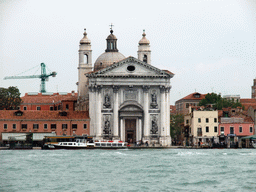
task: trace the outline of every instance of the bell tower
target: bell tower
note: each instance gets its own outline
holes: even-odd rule
[[[146,64],[151,64],[151,55],[150,44],[149,46],[150,42],[149,41],[146,37],[145,30],[143,30],[142,38],[139,42],[138,51],[138,59],[142,61],[148,63]]]
[[[84,29],[84,34],[83,32],[84,37],[80,40],[79,53],[78,75],[78,110],[88,110],[88,102],[89,98],[88,85],[88,79],[85,75],[85,73],[92,71],[92,57],[91,42],[87,37],[86,29]]]

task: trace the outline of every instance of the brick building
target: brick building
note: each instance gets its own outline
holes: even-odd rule
[[[40,110],[44,111],[45,110],[52,111],[57,110],[74,111],[75,109],[76,104],[77,100],[77,95],[78,94],[73,91],[70,93],[26,93],[25,96],[21,97],[22,101],[21,105],[20,106],[20,110],[25,110],[23,111],[30,110],[36,110],[40,111]]]
[[[199,102],[203,99],[205,98],[206,94],[201,94],[197,92],[196,92],[194,93],[193,93],[175,102],[176,110],[176,111],[178,114],[182,114],[185,115],[189,113],[189,106],[198,106]]]
[[[89,118],[88,112],[84,111],[36,111],[29,110],[25,111],[5,110],[0,110],[0,133],[8,133],[12,133],[12,135],[23,133],[54,133],[57,135],[89,135],[90,131],[90,127]],[[0,136],[0,140],[2,140],[2,134]]]

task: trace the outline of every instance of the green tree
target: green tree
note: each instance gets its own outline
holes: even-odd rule
[[[220,94],[218,95],[215,93],[208,93],[205,97],[205,99],[202,99],[200,103],[199,102],[199,106],[203,106],[207,107],[209,105],[213,105],[211,106],[215,109],[222,110],[220,109],[230,107],[234,108],[239,107],[243,107],[241,103],[237,101],[235,103],[234,99],[230,100],[225,98],[222,98]]]
[[[0,88],[0,108],[1,110],[5,109],[7,110],[18,109],[19,104],[20,106],[21,101],[19,89],[16,87],[11,86],[8,88]]]
[[[182,132],[183,134],[184,120],[184,115],[180,114],[172,114],[174,115],[170,115],[170,129],[171,137],[175,140],[183,140],[183,136]]]

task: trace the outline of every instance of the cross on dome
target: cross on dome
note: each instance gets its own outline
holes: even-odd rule
[[[114,26],[111,22],[111,25],[109,25],[111,30],[110,29],[111,35],[113,33],[113,29],[111,28]]]

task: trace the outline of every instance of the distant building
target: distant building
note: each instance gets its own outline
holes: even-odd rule
[[[76,104],[77,100],[77,95],[78,94],[73,91],[70,93],[26,93],[25,96],[21,97],[22,101],[20,105],[20,110],[24,111],[28,110],[45,111],[45,110],[52,111],[60,110],[69,111],[74,111],[75,109]]]
[[[233,101],[232,100],[235,102],[240,102],[240,95],[223,95],[222,99],[223,98],[229,100]]]
[[[90,135],[90,129],[89,116],[88,112],[84,111],[34,111],[30,110],[24,111],[4,110],[0,110],[0,133],[11,133],[12,136],[17,135],[21,133],[42,133],[46,135],[53,133],[57,135]],[[0,135],[0,140],[2,140],[2,135]]]
[[[240,138],[246,136],[254,135],[255,131],[253,118],[245,114],[240,107],[235,109],[231,108],[226,108],[228,109],[224,109],[221,112],[219,120],[219,137],[224,139],[223,141],[229,145],[229,146],[238,147],[238,143]]]
[[[184,116],[184,126],[189,126],[190,141],[195,145],[198,145],[198,142],[205,144],[207,144],[211,143],[214,138],[214,142],[218,142],[218,111],[204,109],[204,107],[189,107],[189,114]]]
[[[254,79],[253,82],[253,86],[251,87],[252,89],[251,93],[251,97],[252,99],[256,99],[256,79]]]
[[[176,114],[176,106],[174,105],[170,105],[170,113],[171,115]]]
[[[205,98],[206,94],[201,94],[197,92],[196,92],[194,93],[193,93],[175,102],[176,110],[177,113],[186,115],[187,114],[189,113],[189,106],[198,106],[201,100]]]

